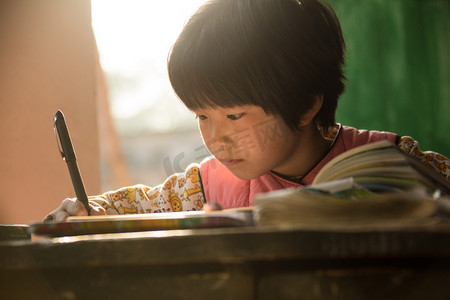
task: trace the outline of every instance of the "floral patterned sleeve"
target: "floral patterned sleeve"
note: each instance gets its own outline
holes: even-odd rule
[[[398,140],[397,144],[401,150],[402,150],[417,158],[425,164],[429,166],[442,175],[448,181],[450,181],[450,160],[446,157],[438,153],[430,151],[426,151],[422,152],[419,147],[419,143],[410,137],[408,136],[403,136]]]
[[[138,185],[127,187],[98,196],[89,197],[90,204],[94,206],[102,206],[108,214],[152,213],[165,212],[201,210],[205,201],[199,173],[199,167],[196,163],[188,167],[184,173],[177,173],[167,178],[163,184],[153,187]]]

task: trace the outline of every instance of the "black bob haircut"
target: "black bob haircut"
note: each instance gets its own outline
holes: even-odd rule
[[[243,105],[253,105],[261,107],[266,113],[279,115],[291,130],[299,129],[301,116],[312,107],[316,96],[323,95],[323,106],[314,118],[315,123],[326,131],[329,127],[334,125],[337,100],[345,89],[343,70],[345,59],[345,45],[339,21],[331,7],[320,0],[210,0],[203,5],[189,20],[173,46],[168,58],[168,72],[173,89],[188,109],[223,107],[233,107]]]

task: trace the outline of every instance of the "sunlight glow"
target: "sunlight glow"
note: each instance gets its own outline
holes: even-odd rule
[[[159,121],[153,127],[150,122],[142,122],[143,126],[148,126],[150,130],[169,130],[179,126],[175,123],[192,118],[192,114],[186,110],[173,109],[172,106],[183,106],[172,91],[168,77],[166,64],[169,51],[190,16],[206,0],[165,0],[161,1],[147,0],[92,0],[92,23],[100,55],[100,60],[108,80],[110,91],[112,113],[115,118],[124,120],[143,117],[150,118],[153,112],[158,115],[152,116]],[[169,114],[174,111],[186,111],[180,115],[175,118]]]

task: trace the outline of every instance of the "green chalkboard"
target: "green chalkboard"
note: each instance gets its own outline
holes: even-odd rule
[[[347,45],[347,64],[345,72],[348,79],[346,91],[339,101],[337,116],[337,122],[363,129],[374,129],[391,131],[403,135],[408,135],[419,141],[422,150],[434,150],[448,157],[450,153],[450,0],[329,0],[340,19]]]

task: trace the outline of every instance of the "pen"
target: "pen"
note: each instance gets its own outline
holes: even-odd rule
[[[58,110],[54,116],[54,126],[55,136],[58,136],[57,141],[58,148],[61,154],[62,158],[66,161],[69,171],[74,189],[78,200],[82,202],[88,213],[90,212],[90,208],[88,203],[88,199],[81,176],[78,167],[75,154],[70,137],[68,130],[66,125],[64,116],[61,110]]]

